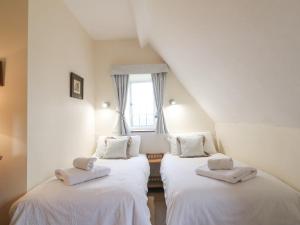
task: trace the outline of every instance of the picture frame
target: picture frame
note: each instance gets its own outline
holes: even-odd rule
[[[0,61],[0,86],[4,86],[4,61]]]
[[[70,74],[70,97],[81,99],[83,99],[84,95],[84,78],[72,72]]]

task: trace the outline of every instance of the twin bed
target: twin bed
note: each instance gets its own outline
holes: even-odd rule
[[[67,186],[57,179],[53,178],[32,190],[14,204],[11,209],[11,225],[150,225],[150,214],[147,205],[147,183],[150,171],[148,161],[145,155],[140,155],[126,160],[120,159],[98,159],[96,163],[111,168],[111,172],[109,176],[72,186]]]
[[[167,209],[166,225],[300,225],[300,194],[277,179],[265,173],[259,171],[256,178],[243,183],[232,184],[196,175],[195,170],[198,166],[205,164],[210,157],[183,158],[166,152],[161,163],[161,174],[164,186]],[[111,172],[109,176],[73,186],[66,186],[58,180],[53,178],[35,188],[15,203],[11,209],[11,225],[146,225],[150,225],[150,214],[147,205],[147,183],[149,175],[149,164],[144,154],[128,159],[97,159],[97,164],[111,167]],[[234,161],[239,166],[244,164]]]
[[[274,177],[259,170],[256,178],[241,183],[233,184],[197,175],[196,176],[195,170],[198,166],[206,164],[210,157],[183,158],[168,153],[164,155],[161,166],[161,174],[164,185],[167,212],[166,221],[167,225],[300,225],[300,194]],[[235,160],[235,165],[240,166],[245,165]]]

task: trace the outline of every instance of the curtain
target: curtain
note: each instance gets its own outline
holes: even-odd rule
[[[155,101],[157,109],[157,118],[156,133],[159,134],[164,134],[168,133],[165,121],[163,110],[164,89],[165,84],[166,74],[165,72],[164,72],[160,73],[154,73],[151,75],[152,77],[153,86]]]
[[[128,135],[130,132],[127,123],[125,119],[125,113],[127,98],[128,87],[129,75],[126,74],[122,75],[114,75],[112,76],[116,87],[117,93],[118,107],[118,111],[117,111],[119,114],[117,125],[118,133],[120,135]]]

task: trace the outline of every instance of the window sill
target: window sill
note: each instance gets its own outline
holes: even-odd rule
[[[130,133],[155,133],[155,130],[143,130],[134,129],[130,131],[132,132]]]

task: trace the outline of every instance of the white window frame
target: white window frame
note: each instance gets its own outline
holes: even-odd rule
[[[133,116],[132,101],[131,103],[132,97],[132,87],[131,89],[132,84],[137,83],[144,83],[151,82],[152,84],[151,74],[145,73],[143,74],[131,74],[129,75],[128,92],[127,106],[125,107],[130,107],[128,110],[128,116],[127,121],[130,128],[132,132],[155,132],[156,128],[156,117],[157,111],[155,101],[153,96],[154,111],[153,112],[154,118],[154,122],[153,126],[149,127],[143,126],[145,127],[136,127],[132,126],[133,124]],[[149,81],[146,81],[141,79],[140,81],[138,80],[134,80],[130,79],[130,76],[142,76],[144,75],[150,75],[150,77]]]

